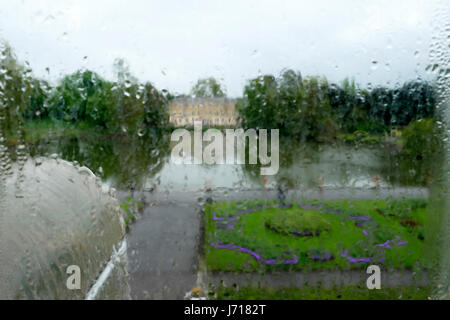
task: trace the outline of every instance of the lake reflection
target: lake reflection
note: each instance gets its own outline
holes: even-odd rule
[[[105,182],[119,189],[153,189],[157,188],[161,191],[188,190],[196,190],[206,187],[214,188],[218,187],[231,188],[256,189],[264,187],[275,187],[281,184],[284,187],[300,189],[323,188],[359,188],[409,186],[425,186],[429,182],[433,164],[401,159],[397,154],[392,152],[382,144],[369,146],[365,145],[326,144],[308,143],[289,140],[280,140],[280,169],[275,176],[260,176],[260,165],[185,165],[175,164],[170,161],[171,148],[175,144],[170,142],[170,133],[163,133],[134,138],[123,134],[107,135],[96,134],[70,138],[47,137],[27,147],[32,156],[53,155],[88,167]]]

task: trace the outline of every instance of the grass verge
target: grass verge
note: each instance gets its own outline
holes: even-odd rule
[[[431,293],[430,287],[416,287],[384,288],[377,290],[369,290],[365,287],[355,286],[334,287],[330,288],[316,287],[273,289],[254,286],[256,287],[249,287],[239,288],[235,287],[227,288],[222,287],[215,291],[210,292],[210,298],[220,300],[427,300]]]

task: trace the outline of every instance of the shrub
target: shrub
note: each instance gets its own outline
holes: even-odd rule
[[[342,133],[344,134],[339,134],[337,137],[338,139],[348,143],[352,143],[355,142],[355,136],[353,134],[349,133]]]
[[[443,147],[442,130],[433,119],[418,119],[418,120],[411,122],[406,128],[403,133],[404,143],[402,151],[402,155],[411,159],[428,161],[432,160]]]
[[[111,90],[112,84],[106,81],[95,73],[88,70],[82,71],[81,70],[69,75],[65,76],[54,89],[49,101],[49,108],[50,116],[55,119],[73,122],[85,121],[91,124],[106,127],[113,117],[115,110],[113,106],[114,98],[113,94]]]
[[[294,232],[304,232],[319,233],[323,231],[328,231],[330,228],[330,224],[317,212],[312,210],[296,209],[284,210],[280,209],[266,217],[265,224],[266,227],[276,232],[284,234],[291,234]]]
[[[319,136],[317,140],[325,142],[334,140],[336,137],[339,130],[339,127],[331,117],[327,117],[323,122],[321,127]]]
[[[382,139],[378,136],[367,136],[362,139],[362,142],[369,144],[375,144],[380,142],[381,140]]]

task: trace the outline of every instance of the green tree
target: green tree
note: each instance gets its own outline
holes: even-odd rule
[[[419,161],[428,162],[434,158],[440,150],[442,152],[443,144],[443,128],[434,120],[430,118],[428,119],[419,119],[412,122],[407,126],[403,133],[404,144],[402,150],[403,155],[411,159],[415,159]]]
[[[303,98],[301,102],[299,111],[301,115],[299,125],[302,130],[300,135],[304,139],[311,139],[320,140],[324,134],[328,135],[327,139],[334,138],[337,132],[337,126],[334,121],[334,117],[328,96],[328,83],[326,78],[310,77],[310,78],[303,80],[302,95]]]
[[[24,116],[26,120],[44,119],[49,116],[48,99],[48,94],[51,88],[49,84],[45,81],[37,79],[33,79],[31,83],[31,90],[29,98],[29,102],[24,111]]]
[[[368,130],[367,107],[364,102],[364,98],[362,90],[359,89],[354,80],[350,80],[347,78],[342,81],[340,85],[334,84],[329,86],[328,90],[328,95],[331,107],[334,110],[339,127],[346,132],[353,132],[356,130]]]
[[[167,105],[167,101],[172,96],[168,93],[162,92],[164,93],[159,92],[151,83],[145,83],[144,88],[142,102],[145,112],[144,119],[144,123],[145,127],[149,130],[164,128],[169,127],[169,115]]]
[[[300,108],[303,97],[303,82],[301,74],[290,69],[289,69],[282,72],[278,80],[279,103],[278,104],[275,115],[276,122],[279,128],[284,130],[295,136],[299,136],[302,130],[299,124],[300,124],[302,116]]]
[[[211,77],[207,78],[201,79],[199,79],[195,85],[193,87],[191,91],[191,95],[195,97],[204,98],[221,97],[225,97],[225,93],[221,85],[215,78]]]
[[[249,83],[245,86],[244,91],[243,99],[237,104],[240,120],[243,126],[247,128],[264,128],[269,129],[274,128],[278,128],[280,122],[283,121],[284,116],[279,116],[276,121],[274,121],[276,112],[278,105],[278,91],[276,78],[271,75],[263,75],[249,81]]]
[[[435,113],[435,109],[436,99],[434,86],[424,81],[410,81],[405,84],[394,92],[394,96],[391,108],[392,117],[391,121],[397,125],[404,126],[409,124],[413,120],[417,118],[423,118],[434,117]]]
[[[83,121],[103,127],[108,127],[115,112],[113,104],[114,100],[112,92],[112,83],[105,80],[97,74],[89,70],[80,70],[70,75],[65,76],[55,88],[49,100],[49,112],[52,118],[75,122]]]
[[[0,41],[0,116],[3,120],[0,128],[2,135],[7,137],[20,135],[23,131],[24,114],[29,104],[30,97],[32,90],[32,69],[19,63],[10,45],[4,41]]]
[[[373,89],[370,93],[368,97],[368,106],[367,111],[369,119],[374,123],[379,123],[387,127],[390,127],[392,123],[392,106],[394,95],[394,90],[379,86]]]
[[[335,123],[327,92],[329,86],[326,78],[311,77],[304,80],[300,73],[289,69],[282,72],[278,79],[270,75],[258,77],[249,81],[244,90],[243,99],[237,104],[242,124],[248,128],[275,128],[280,129],[280,134],[291,136],[302,139],[311,139],[334,138],[338,129]]]

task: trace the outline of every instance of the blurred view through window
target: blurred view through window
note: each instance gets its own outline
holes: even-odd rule
[[[445,1],[226,1],[57,1],[0,1],[0,231],[1,244],[0,299],[422,299],[449,298],[448,124],[450,67],[450,9]],[[370,288],[368,266],[379,266],[381,289]],[[261,169],[276,165],[273,175]]]

